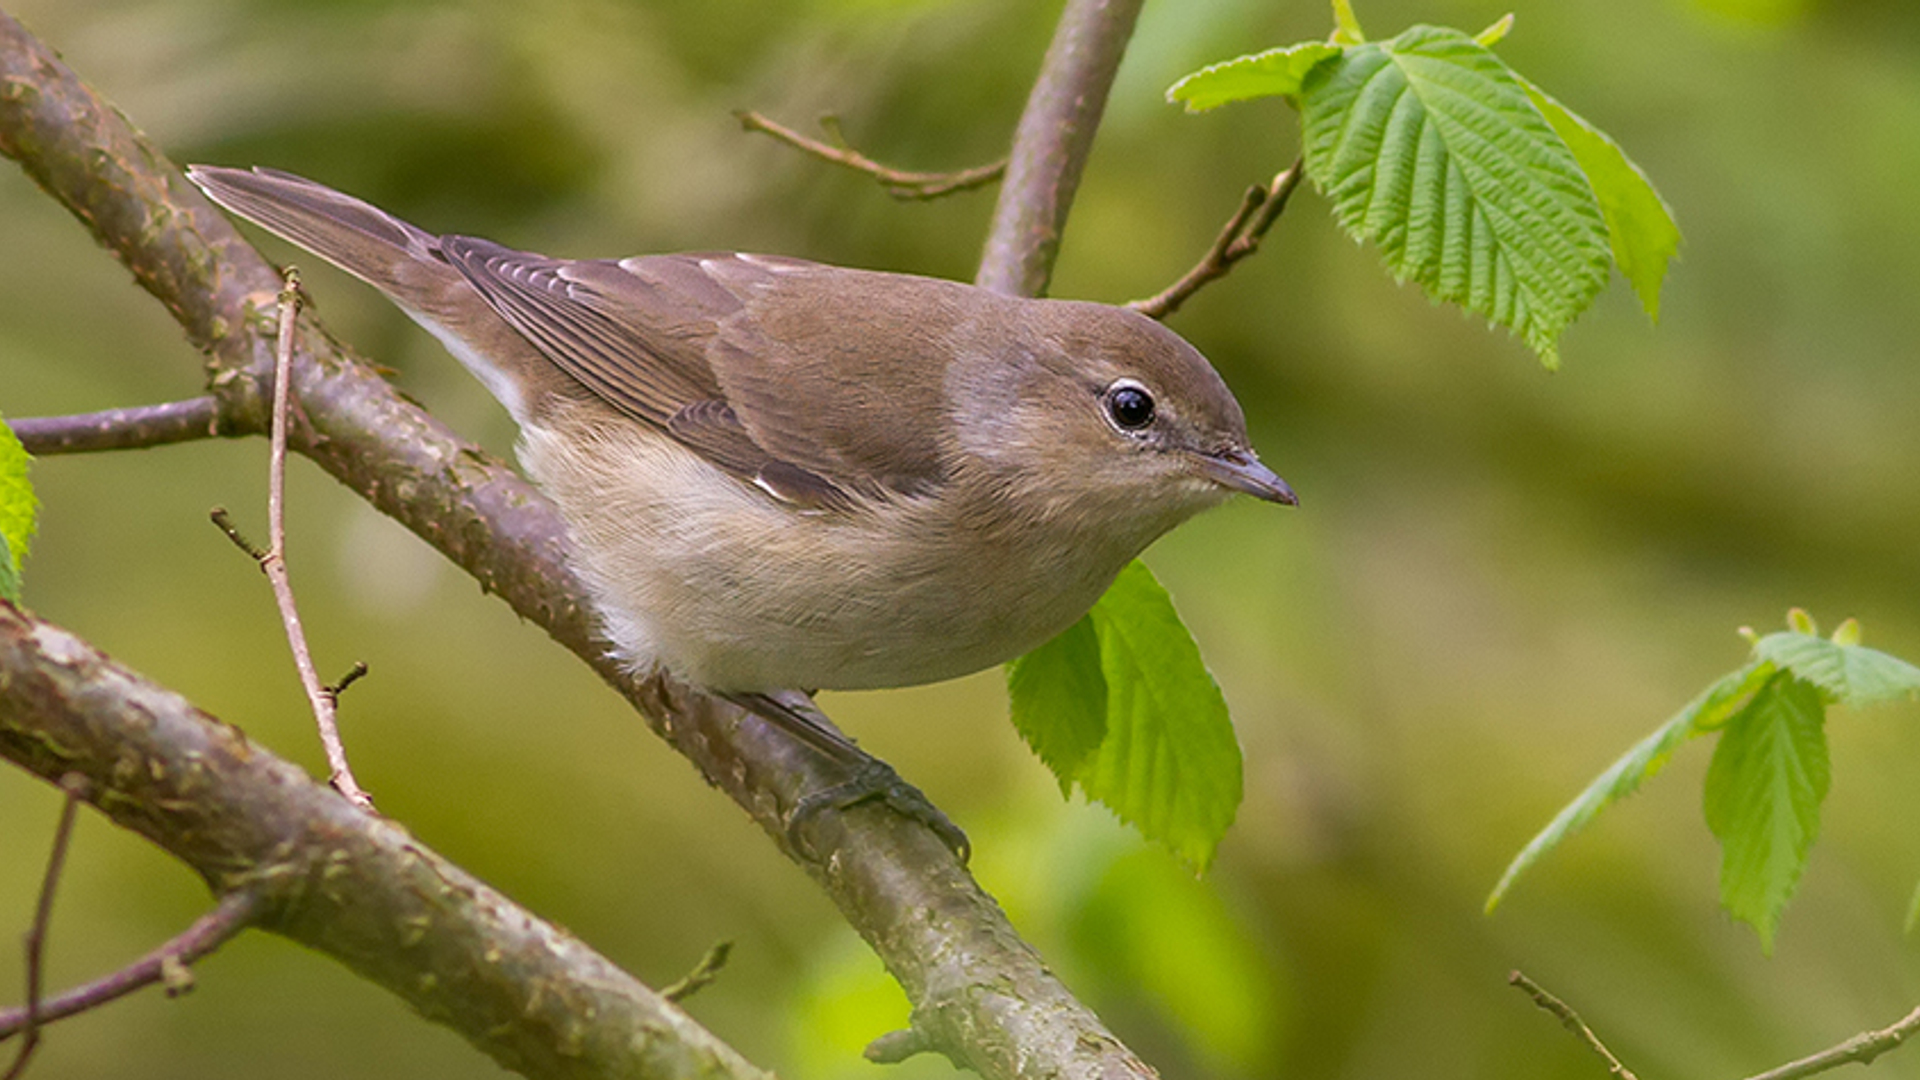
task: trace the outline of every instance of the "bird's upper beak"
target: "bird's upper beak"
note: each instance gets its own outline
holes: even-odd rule
[[[1298,503],[1296,495],[1284,480],[1258,460],[1250,450],[1227,450],[1218,452],[1202,452],[1195,454],[1201,471],[1212,480],[1228,488],[1268,501],[1291,506]]]

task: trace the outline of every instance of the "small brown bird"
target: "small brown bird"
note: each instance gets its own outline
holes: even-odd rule
[[[213,200],[371,283],[435,336],[503,403],[520,427],[519,459],[568,521],[576,565],[623,660],[758,703],[779,690],[895,687],[947,679],[1003,662],[1040,645],[1084,615],[1125,564],[1165,531],[1236,492],[1291,505],[1295,495],[1250,449],[1241,408],[1208,362],[1179,336],[1135,312],[1095,303],[1014,298],[956,282],[748,254],[680,254],[608,260],[560,260],[465,236],[429,234],[353,197],[284,172],[193,166],[188,174]]]

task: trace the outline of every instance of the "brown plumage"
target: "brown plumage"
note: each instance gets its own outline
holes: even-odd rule
[[[580,261],[550,258],[459,235],[433,236],[354,198],[285,173],[194,166],[189,175],[218,202],[372,283],[437,336],[505,405],[522,428],[521,461],[567,518],[580,567],[612,639],[637,668],[660,666],[720,691],[896,686],[943,679],[1006,660],[1041,643],[1083,614],[1124,564],[1163,532],[1236,490],[1290,504],[1293,493],[1252,454],[1239,406],[1203,356],[1158,323],[1104,304],[1010,298],[954,282],[747,254],[688,254]]]

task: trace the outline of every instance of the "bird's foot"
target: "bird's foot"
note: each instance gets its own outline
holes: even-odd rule
[[[858,760],[849,763],[849,776],[840,783],[814,791],[800,798],[787,818],[786,831],[788,842],[798,851],[810,851],[801,837],[802,827],[824,810],[843,810],[872,801],[882,801],[895,812],[930,829],[949,849],[963,866],[970,860],[971,846],[966,835],[916,787],[904,780],[890,765],[863,753]]]

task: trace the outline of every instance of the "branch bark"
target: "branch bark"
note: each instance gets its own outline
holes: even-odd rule
[[[186,701],[117,664],[68,632],[0,601],[0,753],[50,781],[76,772],[88,782],[88,800],[119,825],[145,836],[199,872],[217,895],[253,892],[258,900],[254,923],[326,953],[408,1001],[424,1015],[453,1028],[504,1066],[539,1077],[626,1077],[763,1080],[766,1076],[660,996],[573,938],[536,918],[410,837],[403,829],[358,807]]]
[[[409,402],[308,320],[290,386],[308,423],[293,431],[291,447],[421,536],[579,657],[634,704],[649,723],[813,876],[907,991],[924,1044],[993,1079],[1153,1076],[1055,977],[943,843],[926,830],[876,805],[820,817],[808,848],[826,855],[814,863],[787,849],[782,817],[800,795],[828,782],[815,755],[743,711],[669,679],[637,680],[617,665],[592,625],[582,590],[566,563],[564,529],[551,505],[513,472]],[[210,384],[227,431],[257,433],[265,429],[272,309],[280,278],[163,156],[14,21],[0,15],[0,148],[81,219],[177,317],[193,342],[209,351]],[[1053,73],[1055,49],[1036,101],[1079,91],[1102,99],[1139,0],[1108,5],[1074,0],[1055,43],[1078,42],[1066,54],[1101,44],[1103,78],[1076,80]],[[302,914],[295,930],[332,945],[327,919],[353,922],[352,906],[335,902]],[[1098,106],[1078,111],[1073,156],[1083,160]],[[345,803],[298,803],[297,813],[328,821]],[[170,836],[172,815],[140,820],[156,839]],[[276,821],[297,808],[267,804],[257,811]],[[341,942],[349,962],[377,962]],[[195,787],[184,795],[210,800],[220,793]],[[403,953],[418,960],[425,945],[409,941]],[[459,874],[447,866],[430,877]]]
[[[1007,294],[1037,297],[1045,292],[1057,254],[1061,235],[1113,81],[1144,0],[1068,0],[1020,120],[975,284]]]

